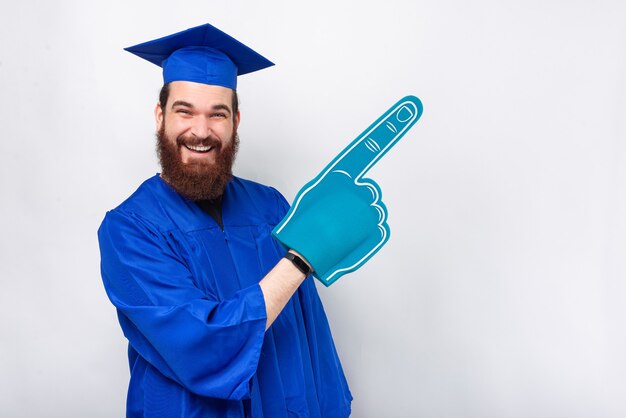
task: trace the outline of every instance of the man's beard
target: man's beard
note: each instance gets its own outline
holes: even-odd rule
[[[218,140],[212,137],[201,139],[191,139],[180,136],[174,142],[165,135],[165,124],[163,123],[157,134],[157,153],[162,169],[162,176],[166,182],[182,195],[192,200],[209,200],[219,198],[223,193],[227,184],[232,178],[232,168],[238,148],[239,140],[235,129],[229,142],[224,145]],[[186,164],[182,162],[180,149],[184,144],[194,146],[213,146],[216,154],[214,162],[209,162],[198,159],[192,159]]]

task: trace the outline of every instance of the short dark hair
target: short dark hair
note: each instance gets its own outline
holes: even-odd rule
[[[163,114],[165,114],[167,101],[169,97],[169,90],[170,83],[165,83],[162,87],[159,94],[159,101]],[[232,106],[233,116],[237,114],[239,110],[239,101],[237,91],[233,89],[232,102]]]

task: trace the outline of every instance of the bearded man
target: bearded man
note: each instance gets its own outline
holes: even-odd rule
[[[275,189],[231,175],[238,144],[237,130],[240,120],[236,87],[237,76],[273,65],[259,54],[208,24],[129,48],[133,53],[163,67],[164,83],[155,111],[157,130],[157,151],[163,172],[145,181],[128,199],[107,214],[99,230],[102,277],[108,296],[116,308],[120,325],[129,343],[130,380],[127,399],[127,417],[347,417],[350,413],[351,397],[313,280],[310,265],[294,251],[285,249],[272,236],[272,230],[287,213],[288,203]]]

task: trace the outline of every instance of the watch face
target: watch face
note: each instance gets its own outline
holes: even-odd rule
[[[287,258],[292,261],[292,262],[303,274],[307,275],[310,273],[310,269],[308,265],[299,257],[292,253],[288,252],[285,256],[285,258]]]

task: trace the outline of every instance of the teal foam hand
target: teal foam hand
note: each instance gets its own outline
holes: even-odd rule
[[[293,204],[284,218],[273,230],[273,234],[283,245],[300,253],[313,267],[315,277],[328,287],[343,275],[357,269],[370,259],[389,239],[390,230],[387,224],[387,210],[381,199],[381,189],[373,180],[362,177],[416,123],[424,110],[418,97],[407,96],[395,104],[349,145],[311,181],[306,184],[297,194]]]

